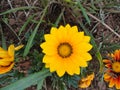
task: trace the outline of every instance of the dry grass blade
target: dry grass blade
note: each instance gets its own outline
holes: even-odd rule
[[[13,7],[10,0],[7,0],[9,5],[10,5],[10,8],[13,9]],[[13,13],[16,19],[16,15],[14,11]]]
[[[88,15],[94,19],[102,24],[113,33],[120,38],[120,35],[116,32],[109,26],[103,22],[93,15],[87,12]]]
[[[27,18],[29,16],[31,9],[26,13]],[[30,6],[34,6],[35,4],[38,0],[36,0],[33,2],[33,5]],[[29,4],[27,5],[29,6],[31,5]],[[28,2],[26,2],[26,3],[27,3]],[[26,1],[26,0],[25,0],[25,1]]]

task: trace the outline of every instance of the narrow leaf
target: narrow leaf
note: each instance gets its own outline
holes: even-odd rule
[[[28,9],[35,8],[37,7],[25,6],[24,7],[20,7],[11,9],[4,12],[0,13],[0,15],[2,15],[10,13],[15,12],[19,10],[23,10]]]
[[[87,13],[85,9],[82,5],[79,0],[77,1],[80,8],[84,16],[88,23],[89,24],[90,24],[90,20],[88,16],[87,17]]]
[[[37,83],[37,82],[46,78],[46,77],[51,75],[48,69],[43,69],[43,70],[37,73],[35,73],[29,76],[19,80],[14,83],[11,84],[7,86],[0,89],[1,90],[23,90],[28,87],[32,85]]]
[[[37,85],[37,90],[42,90],[42,86],[44,81],[44,79],[43,79],[39,81]]]
[[[35,15],[31,15],[33,16],[30,16],[24,24],[19,31],[19,36],[21,33],[21,32],[25,29],[28,24],[32,19]]]
[[[7,49],[6,42],[3,32],[1,24],[0,25],[0,29],[2,41],[2,48]]]

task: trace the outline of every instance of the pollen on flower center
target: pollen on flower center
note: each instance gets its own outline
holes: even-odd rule
[[[114,72],[119,73],[120,73],[120,62],[115,62],[112,64],[112,68]]]
[[[59,56],[63,58],[67,58],[67,57],[71,56],[72,52],[72,46],[68,43],[64,42],[66,43],[61,43],[58,47],[57,49],[58,51]]]

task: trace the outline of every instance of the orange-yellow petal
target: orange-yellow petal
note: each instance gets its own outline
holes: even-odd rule
[[[111,60],[104,59],[103,62],[106,63],[112,63]]]
[[[86,88],[90,86],[91,82],[92,81],[94,77],[94,73],[91,74],[86,77],[81,79],[79,86],[81,88]]]
[[[111,76],[107,73],[105,73],[104,76],[104,78],[109,79],[107,78],[111,78]]]
[[[116,60],[120,60],[120,50],[116,50],[114,54],[115,61]]]
[[[0,65],[0,74],[3,74],[8,72],[13,68],[14,64],[13,62],[11,65],[6,67],[1,67]]]
[[[112,67],[111,64],[107,64],[105,65],[107,68],[111,68]]]
[[[78,85],[80,86],[78,87],[83,88],[87,88],[88,87],[86,83],[82,83]]]
[[[91,80],[87,80],[86,83],[87,86],[89,87],[91,83]]]
[[[115,83],[116,89],[120,89],[120,77],[118,77],[115,81],[116,85]]]
[[[115,79],[113,78],[110,79],[109,87],[113,87],[115,83]]]

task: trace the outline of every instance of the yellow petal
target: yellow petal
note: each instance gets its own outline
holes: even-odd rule
[[[24,45],[20,45],[16,47],[15,48],[16,51],[24,47]]]
[[[0,51],[0,58],[4,58],[9,57],[8,52],[4,50],[5,51],[1,50],[3,51]]]
[[[67,29],[71,28],[72,27],[68,24],[64,27]]]
[[[66,71],[69,75],[80,74],[80,67],[74,64],[73,65],[74,61],[72,64],[71,60],[70,62],[66,63],[63,64],[63,68],[64,67]],[[70,68],[69,66],[73,66]],[[68,67],[68,63],[69,65]]]
[[[87,87],[89,87],[91,83],[91,80],[88,80],[84,83],[86,83]]]
[[[64,26],[60,25],[58,29],[58,32],[61,32],[66,30],[66,28]]]
[[[89,53],[85,52],[87,53],[80,54],[82,58],[83,57],[86,61],[90,61],[92,58],[92,57]]]
[[[52,26],[50,33],[52,34],[56,34],[57,32],[57,28],[53,27]]]
[[[52,64],[53,65],[49,65],[50,69],[50,72],[52,72],[56,71],[56,66]]]
[[[44,35],[46,41],[51,43],[55,42],[53,43],[58,43],[58,41],[55,35],[45,34],[47,35]]]
[[[87,76],[88,80],[93,80],[94,76],[94,74],[91,74]]]
[[[90,36],[84,36],[84,42],[88,42],[86,43],[90,42]]]
[[[9,56],[13,57],[14,55],[15,48],[13,44],[9,46],[8,51]]]
[[[50,64],[48,63],[55,62],[56,61],[55,57],[47,56],[49,55],[44,55],[43,59],[43,63],[45,63]]]
[[[90,76],[89,74],[89,79],[92,80],[93,80],[95,76],[94,77],[94,73],[93,72]]]
[[[60,67],[59,68],[58,67],[56,71],[58,76],[61,77],[65,74],[65,72],[64,68]]]
[[[8,72],[13,68],[14,64],[13,62],[10,66],[6,67],[0,67],[0,74],[3,74]]]
[[[87,67],[88,66],[86,61],[81,60],[81,61],[80,65],[79,63],[80,67]]]
[[[50,66],[47,62],[45,65],[46,68],[49,68]]]
[[[0,60],[0,66],[7,66],[11,64],[11,62],[10,61]]]
[[[5,50],[4,49],[0,47],[0,51],[7,51]]]
[[[46,54],[47,52],[47,55],[54,55],[58,53],[56,48],[57,48],[56,44],[54,43],[45,43],[47,42],[43,43],[39,46],[44,49],[43,50],[42,52]]]
[[[84,82],[88,80],[88,77],[84,77],[86,78],[82,78],[81,81]]]
[[[78,30],[77,26],[72,26],[74,27],[70,27],[72,28],[70,29],[73,33],[77,33],[78,31]]]
[[[111,77],[109,74],[105,73],[104,75],[104,79],[106,82],[110,81]]]
[[[80,43],[80,45],[79,50],[83,51],[87,51],[86,52],[92,49],[92,45],[88,43]]]

